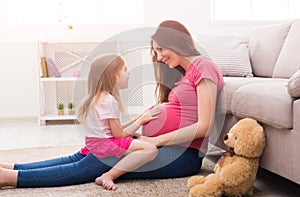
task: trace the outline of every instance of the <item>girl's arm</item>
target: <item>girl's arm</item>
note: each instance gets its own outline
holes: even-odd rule
[[[151,109],[147,109],[144,113],[140,115],[132,121],[131,120],[131,124],[126,124],[128,125],[124,130],[120,123],[120,120],[118,119],[109,119],[109,123],[112,131],[112,135],[117,138],[126,137],[134,135],[137,130],[144,124],[152,120],[158,118],[155,116],[161,112],[161,109],[157,108],[158,107],[154,107]]]
[[[127,137],[132,135],[128,133],[123,130],[119,119],[109,119],[110,129],[111,127],[112,135],[116,138],[122,138]]]
[[[217,93],[217,87],[215,83],[208,79],[202,79],[197,86],[196,91],[197,89],[198,111],[198,121],[192,125],[179,129],[156,137],[144,138],[142,136],[141,140],[147,141],[152,143],[158,146],[172,145],[181,143],[190,142],[195,139],[204,137],[208,135],[213,127],[215,110]]]
[[[122,125],[122,128],[125,129],[134,124],[136,124],[141,123],[142,125],[158,117],[155,116],[158,115],[160,112],[161,114],[161,109],[159,107],[155,106],[154,106],[149,109],[147,109],[141,114],[134,118],[128,122]]]
[[[124,129],[131,125],[132,124],[140,117],[141,117],[142,114],[139,115],[135,117],[129,121],[123,124],[122,125],[123,130]]]

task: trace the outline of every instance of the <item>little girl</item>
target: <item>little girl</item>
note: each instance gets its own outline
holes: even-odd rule
[[[120,56],[114,55],[107,55],[93,61],[91,65],[88,77],[88,93],[80,105],[78,111],[78,120],[84,125],[86,130],[85,139],[86,146],[80,152],[85,155],[92,153],[98,158],[104,158],[114,156],[119,158],[124,155],[127,155],[120,161],[109,171],[103,174],[95,180],[98,185],[102,185],[106,190],[116,190],[117,188],[113,181],[120,176],[129,171],[132,171],[146,163],[154,159],[157,155],[157,148],[152,144],[138,140],[133,138],[133,136],[140,126],[156,118],[155,116],[160,113],[160,109],[154,108],[148,110],[125,125],[121,126],[120,121],[120,113],[123,112],[123,107],[119,93],[119,89],[127,89],[129,76],[125,62]]]

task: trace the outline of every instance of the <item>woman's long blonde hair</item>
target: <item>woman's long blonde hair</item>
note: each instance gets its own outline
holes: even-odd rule
[[[78,113],[77,117],[80,123],[84,123],[91,106],[97,104],[97,103],[102,92],[108,92],[118,101],[121,113],[123,110],[123,106],[120,98],[119,89],[117,86],[117,80],[116,76],[119,71],[125,66],[125,61],[119,56],[114,54],[112,55],[106,55],[96,59],[92,63],[89,71],[88,80],[88,92],[86,96],[81,103],[78,108]]]

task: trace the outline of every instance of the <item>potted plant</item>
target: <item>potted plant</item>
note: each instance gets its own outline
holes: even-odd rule
[[[74,115],[75,113],[74,107],[74,103],[73,102],[69,102],[68,105],[69,112],[68,110],[69,115]]]
[[[58,115],[64,115],[64,104],[62,103],[58,103],[57,106],[58,111]]]

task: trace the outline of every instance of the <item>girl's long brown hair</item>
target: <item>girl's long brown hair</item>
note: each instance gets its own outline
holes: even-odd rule
[[[116,84],[117,83],[116,74],[124,67],[125,63],[123,59],[120,56],[112,54],[114,55],[108,55],[95,59],[92,63],[89,71],[88,80],[88,91],[86,96],[81,103],[78,108],[78,119],[80,123],[84,123],[87,115],[89,112],[91,106],[97,104],[97,103],[102,92],[109,92],[118,102],[120,107],[120,111],[123,112],[123,106],[120,97],[119,90]]]
[[[191,35],[185,26],[180,23],[176,21],[170,20],[166,20],[161,23],[152,37],[151,46],[153,46],[153,40],[155,40],[158,44],[161,47],[172,51],[179,55],[186,57],[197,56],[201,53],[196,49]],[[174,69],[170,68],[166,65],[162,63],[157,61],[157,53],[151,48],[152,59],[154,66],[154,71],[156,82],[156,88],[155,90],[158,103],[167,102],[168,100],[168,96],[175,83],[179,81],[185,73],[185,70],[179,65]]]

